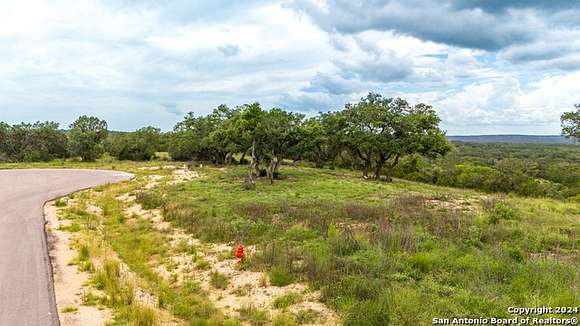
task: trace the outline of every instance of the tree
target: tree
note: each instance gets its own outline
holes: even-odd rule
[[[262,148],[260,146],[261,141],[263,138],[266,121],[266,112],[261,107],[258,102],[252,104],[242,106],[239,112],[232,117],[232,123],[230,131],[230,137],[237,138],[239,143],[242,146],[248,146],[251,154],[251,163],[248,170],[248,186],[253,189],[254,185],[254,176],[260,176],[260,163],[263,156]]]
[[[223,128],[222,124],[231,118],[234,112],[224,105],[221,105],[210,114],[206,116],[196,116],[192,111],[180,122],[176,125],[172,134],[170,135],[171,141],[169,145],[169,151],[172,158],[178,160],[186,160],[205,161],[223,165],[231,151],[221,135],[216,135],[212,136],[213,133],[220,132]]]
[[[13,161],[49,161],[53,159],[66,157],[67,151],[66,152],[67,140],[65,133],[58,128],[59,124],[55,122],[50,122],[37,122],[33,124],[26,123],[10,126],[0,122],[0,154],[2,160]]]
[[[328,112],[326,113],[321,113],[317,116],[304,121],[299,130],[299,143],[293,147],[291,156],[295,160],[306,159],[314,163],[317,168],[322,168],[326,162],[330,162],[332,169],[336,164],[336,158],[345,147],[344,133],[345,123],[344,115],[340,112]]]
[[[352,152],[363,161],[363,177],[367,177],[373,165],[375,169],[374,174],[374,179],[380,179],[384,166],[387,165],[387,181],[390,181],[394,169],[403,156],[416,153],[431,157],[447,153],[451,148],[445,137],[445,133],[438,128],[440,120],[431,106],[420,104],[412,107],[405,101],[401,99],[384,98],[378,94],[371,93],[356,104],[348,104],[344,112],[346,116],[346,124],[345,133],[348,145]]]
[[[126,133],[115,136],[111,145],[111,154],[118,158],[120,160],[128,160],[143,161],[150,160],[154,157],[156,152],[160,145],[161,137],[160,129],[152,127],[144,127],[132,133]]]
[[[82,116],[77,119],[74,123],[70,125],[69,142],[70,151],[73,155],[80,156],[83,161],[94,161],[102,155],[104,151],[104,143],[107,138],[108,133],[106,121],[93,117],[83,116]]]
[[[562,130],[562,134],[571,139],[576,140],[580,139],[580,104],[575,105],[576,111],[565,112],[561,117]]]
[[[9,161],[9,144],[10,130],[10,126],[4,122],[0,122],[0,162],[7,161]]]
[[[273,183],[274,179],[278,173],[280,165],[286,154],[291,148],[299,143],[300,126],[304,116],[300,114],[291,113],[278,108],[274,108],[265,114],[265,120],[258,136],[259,142],[259,146],[262,148],[267,165],[266,170],[270,183]]]

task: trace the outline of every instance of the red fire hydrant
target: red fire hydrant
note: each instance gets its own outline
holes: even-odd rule
[[[243,245],[239,245],[236,250],[235,255],[236,257],[240,259],[239,262],[240,264],[243,263],[244,257],[244,249]]]

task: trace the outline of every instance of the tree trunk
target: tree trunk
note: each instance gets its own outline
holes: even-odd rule
[[[366,157],[361,153],[359,149],[356,149],[357,154],[364,162],[363,174],[363,178],[367,179],[368,177],[369,172],[372,166],[372,155],[369,153]]]
[[[383,166],[386,160],[385,156],[384,154],[380,154],[378,158],[376,164],[374,176],[375,181],[376,180],[380,180],[381,175]]]
[[[395,158],[391,164],[389,165],[388,170],[386,177],[387,177],[387,182],[391,182],[392,180],[392,174],[394,169],[398,163],[400,156],[401,155],[396,155]]]
[[[363,177],[364,179],[368,179],[368,175],[371,168],[371,164],[370,161],[365,161],[364,166],[363,173]]]
[[[239,164],[241,165],[245,158],[247,150],[245,151],[243,151],[240,159]]]
[[[255,150],[256,143],[254,138],[252,142],[252,148],[251,146],[252,155],[252,159],[251,163],[248,168],[248,188],[253,189],[255,186],[253,175],[253,171],[256,169],[257,161]]]
[[[255,138],[252,142],[252,161],[251,168],[253,168],[257,176],[259,176],[260,175],[259,164],[260,163],[256,152],[256,143]]]
[[[278,155],[275,154],[274,150],[272,150],[272,157],[269,163],[267,170],[267,174],[270,181],[270,184],[273,184],[275,175],[278,171],[281,160],[279,159]]]

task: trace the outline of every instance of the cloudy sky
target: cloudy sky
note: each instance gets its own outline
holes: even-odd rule
[[[442,126],[452,135],[506,133],[559,134],[559,115],[580,101],[580,2],[573,0],[367,0],[290,0],[286,1],[174,0],[81,0],[0,0],[0,120],[12,123],[23,121],[52,120],[66,126],[79,115],[90,114],[106,119],[111,129],[132,130],[145,125],[155,125],[167,131],[189,111],[203,114],[222,103],[233,106],[258,101],[268,108],[276,106],[313,115],[320,111],[336,110],[372,91],[391,97],[404,97],[413,103],[424,102],[434,105],[443,120]]]

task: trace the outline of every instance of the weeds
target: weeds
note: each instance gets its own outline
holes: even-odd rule
[[[261,326],[266,325],[269,321],[269,317],[268,312],[262,309],[257,308],[251,305],[245,306],[239,309],[238,311],[240,315],[240,319],[244,321],[248,321],[252,326]]]
[[[272,303],[273,307],[277,309],[284,309],[290,306],[301,302],[303,298],[301,294],[295,292],[291,292],[284,295],[275,298]]]
[[[210,283],[214,288],[223,290],[227,288],[229,284],[229,280],[227,276],[216,271],[213,271],[210,275]]]

